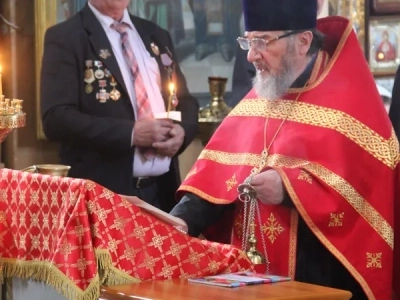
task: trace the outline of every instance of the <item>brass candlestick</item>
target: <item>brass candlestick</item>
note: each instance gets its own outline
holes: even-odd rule
[[[232,108],[228,106],[225,102],[223,97],[226,89],[227,78],[221,77],[208,77],[209,86],[209,90],[211,95],[211,99],[210,103],[200,109],[199,116],[199,122],[220,122],[228,115]]]
[[[203,107],[199,111],[199,134],[200,138],[204,144],[206,144],[216,129],[222,121],[229,113],[232,109],[225,102],[223,97],[225,93],[226,88],[227,78],[221,77],[208,77],[209,89],[211,96],[210,103]]]

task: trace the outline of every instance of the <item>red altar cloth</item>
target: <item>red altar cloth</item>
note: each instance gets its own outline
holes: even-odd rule
[[[87,180],[58,177],[4,169],[0,171],[0,279],[11,277],[38,280],[48,284],[70,299],[98,299],[100,292],[100,285],[109,284],[121,284],[144,280],[156,280],[202,276],[226,272],[232,272],[251,268],[251,264],[244,253],[233,246],[214,243],[190,237],[167,225],[103,187]]]

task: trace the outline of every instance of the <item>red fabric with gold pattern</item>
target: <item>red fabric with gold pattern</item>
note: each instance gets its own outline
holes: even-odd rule
[[[261,222],[256,229],[258,248],[262,253],[262,234],[265,239],[271,274],[294,276],[295,269],[297,222],[299,213],[311,230],[360,283],[369,299],[391,300],[394,238],[394,215],[395,169],[399,159],[399,145],[350,22],[342,17],[330,17],[318,21],[318,29],[327,36],[325,52],[332,58],[325,65],[326,55],[320,52],[307,87],[300,89],[293,89],[281,100],[258,99],[252,91],[234,109],[217,130],[180,188],[178,193],[191,192],[213,203],[227,204],[233,202],[238,197],[237,188],[250,173],[253,168],[274,169],[279,172],[296,209],[260,204]],[[238,202],[232,237],[233,244],[241,247],[242,221],[242,204]],[[263,159],[260,153],[271,145],[267,158]],[[273,139],[283,121],[283,125],[273,141]]]
[[[244,253],[231,245],[224,245],[192,238],[167,225],[103,187],[87,180],[66,178],[2,169],[0,183],[0,278],[17,276],[46,282],[70,299],[98,299],[101,284],[121,284],[144,280],[154,280],[193,277],[249,269],[251,265]]]

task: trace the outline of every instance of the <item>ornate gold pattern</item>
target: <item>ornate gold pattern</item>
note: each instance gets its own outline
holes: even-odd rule
[[[236,174],[233,174],[233,175],[230,179],[226,181],[227,189],[228,192],[234,187],[236,186],[238,182],[237,183]]]
[[[260,154],[242,153],[231,153],[213,150],[209,150],[205,149],[200,154],[198,158],[199,159],[211,160],[223,165],[241,165],[254,167],[258,167],[262,161],[262,157]]]
[[[330,221],[328,226],[331,227],[339,227],[343,226],[343,224],[344,212],[337,214],[331,213],[330,216]]]
[[[298,180],[302,180],[307,182],[311,184],[312,184],[312,176],[303,170],[301,170],[299,176],[298,175]]]
[[[87,300],[99,299],[100,285],[126,284],[146,280],[168,279],[195,276],[203,276],[230,271],[234,272],[251,268],[251,263],[241,251],[229,245],[224,245],[198,240],[180,232],[151,215],[145,213],[119,196],[99,185],[80,179],[66,178],[2,169],[0,174],[0,281],[12,277],[27,278],[48,283],[68,299]]]
[[[366,253],[367,257],[367,263],[366,267],[369,268],[382,268],[382,253]]]
[[[349,36],[353,31],[354,30],[351,22],[350,21],[345,30],[343,34],[341,39],[338,44],[335,51],[326,67],[323,72],[316,81],[305,87],[305,89],[301,88],[293,88],[289,89],[289,93],[297,93],[302,90],[305,91],[312,89],[323,81],[330,72],[332,68],[336,62],[339,56],[342,52],[343,48],[349,37]]]
[[[284,231],[284,229],[277,221],[274,215],[271,213],[268,219],[268,222],[266,222],[262,225],[262,229],[261,227],[263,233],[266,234],[271,243],[273,244],[278,236]]]
[[[289,100],[274,100],[272,101],[264,99],[244,99],[233,110],[228,117],[238,116],[245,117],[255,117],[253,116],[281,119],[287,118],[288,121],[331,129],[345,136],[386,165],[393,169],[395,168],[400,159],[399,150],[399,144],[393,129],[389,139],[386,139],[370,128],[351,116],[341,111],[302,102],[296,102]],[[293,112],[287,117],[287,111],[292,107]]]
[[[308,82],[307,84],[310,84],[316,81],[318,78],[319,73],[321,69],[321,65],[325,56],[323,52],[321,51],[319,51],[316,59],[314,65],[313,69]]]
[[[297,209],[292,209],[291,213],[290,226],[289,250],[289,277],[295,278],[296,264],[297,242],[298,234],[298,224],[299,214]],[[281,169],[277,169],[277,171],[280,175],[287,191],[288,191],[289,195],[295,195],[293,188],[287,176]]]
[[[284,172],[278,169],[278,171],[281,175],[286,187],[288,192],[298,211],[301,216],[305,221],[311,230],[321,241],[326,248],[342,263],[354,278],[358,281],[365,292],[368,299],[376,299],[370,287],[364,278],[352,264],[348,260],[325,236],[310,217],[307,212],[304,208],[286,175]]]
[[[327,169],[321,165],[297,158],[284,156],[282,155],[274,154],[267,157],[266,166],[273,167],[302,168],[320,179],[336,191],[367,221],[389,246],[393,249],[394,237],[393,229],[385,219],[344,179]],[[208,159],[223,165],[240,165],[249,155],[253,159],[247,161],[247,166],[259,166],[257,162],[261,159],[261,155],[242,153],[236,153],[232,154],[226,152],[210,150],[203,150],[200,156],[203,159]],[[216,199],[200,191],[196,189],[195,194],[198,191],[202,194],[198,195],[215,203],[229,203],[230,201],[226,199]],[[185,187],[181,188],[191,191]]]
[[[0,118],[0,129],[14,129],[18,128],[23,127],[25,126],[26,114],[24,113],[20,114],[8,115],[7,116],[1,115]]]

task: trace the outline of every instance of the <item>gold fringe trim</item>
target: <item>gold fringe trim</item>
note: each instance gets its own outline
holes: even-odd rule
[[[44,261],[27,261],[5,258],[0,258],[0,283],[4,282],[9,278],[15,277],[27,280],[33,280],[45,283],[53,288],[68,299],[75,300],[98,300],[100,296],[100,285],[116,285],[136,283],[141,281],[140,279],[133,277],[122,271],[114,267],[111,257],[108,250],[100,249],[95,249],[95,253],[97,261],[98,273],[92,280],[88,287],[83,291],[76,285],[74,281],[69,278],[63,273],[52,263]]]
[[[95,252],[97,260],[101,281],[101,285],[113,285],[130,284],[134,283],[141,282],[141,280],[137,278],[133,277],[122,271],[114,267],[111,257],[108,250],[100,249],[96,249]]]
[[[100,282],[97,274],[88,287],[83,291],[70,279],[51,263],[38,261],[24,261],[4,258],[0,258],[0,282],[3,283],[5,279],[15,277],[28,280],[33,280],[42,282],[52,287],[68,299],[79,300],[97,300],[100,295]]]

